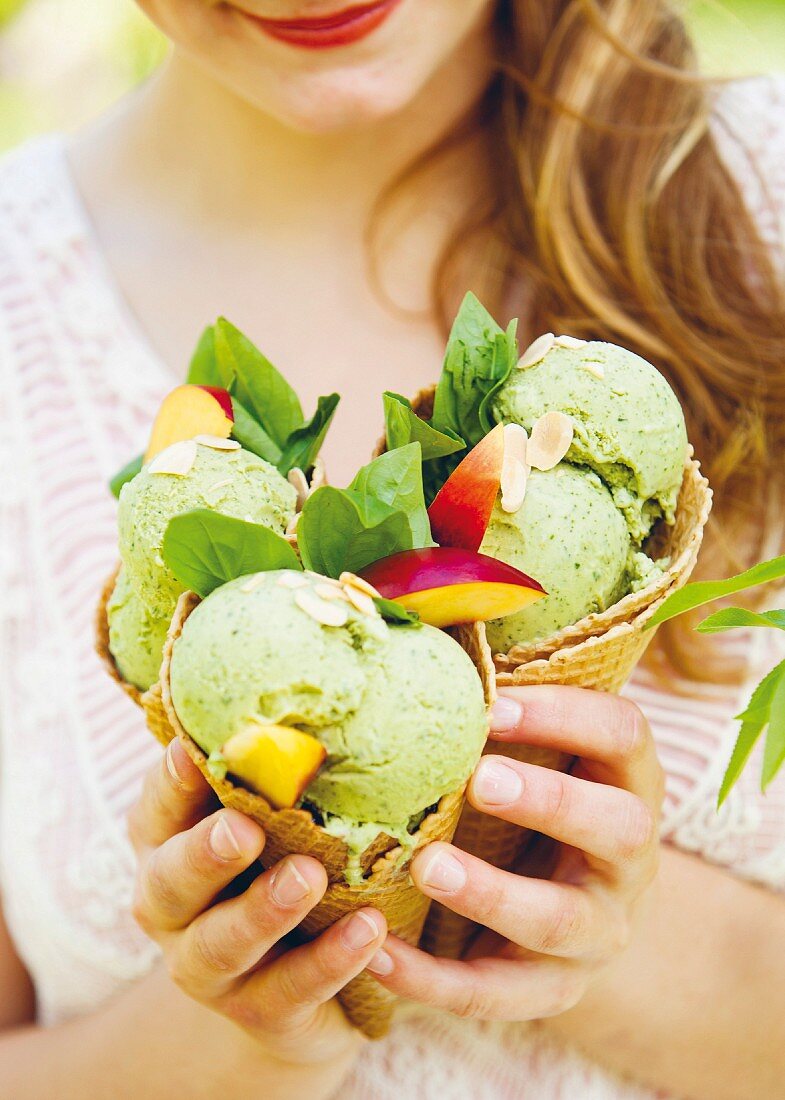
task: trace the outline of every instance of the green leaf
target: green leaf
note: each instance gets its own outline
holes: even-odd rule
[[[738,606],[724,609],[709,616],[697,626],[697,632],[705,634],[711,634],[738,628],[763,627],[772,627],[785,630],[785,610],[776,610],[758,613]]]
[[[276,466],[281,458],[281,450],[264,429],[240,402],[236,397],[231,397],[234,420],[231,436],[246,449]]]
[[[771,702],[768,729],[764,752],[761,781],[761,790],[765,791],[780,769],[785,761],[785,675],[780,677]]]
[[[218,362],[215,347],[215,328],[211,325],[204,329],[191,359],[186,379],[186,383],[229,389],[233,379],[233,374],[227,369],[222,369]]]
[[[298,466],[305,474],[311,469],[321,448],[341,397],[337,393],[318,398],[316,411],[311,419],[291,433],[284,448],[283,453],[277,464],[279,472],[285,476],[293,468]]]
[[[741,728],[719,792],[718,806],[721,806],[739,777],[755,745],[769,722],[773,699],[785,675],[785,660],[773,668],[756,688],[745,711],[737,716],[742,722]]]
[[[294,550],[282,536],[262,525],[219,514],[208,509],[196,509],[173,517],[167,526],[162,547],[164,561],[180,583],[203,597],[221,585],[238,577],[258,572],[279,569],[301,570],[301,565]]]
[[[299,400],[294,390],[270,362],[249,339],[225,318],[219,318],[215,326],[215,350],[219,371],[233,375],[231,391],[259,423],[282,451],[290,435],[303,424],[304,418]]]
[[[472,293],[465,297],[450,333],[441,376],[436,390],[432,426],[444,433],[451,432],[463,438],[470,447],[476,445],[492,426],[489,415],[489,403],[493,395],[508,377],[517,357],[515,338],[515,322],[511,323],[505,334]]]
[[[413,547],[411,527],[406,515],[377,499],[352,491],[323,485],[306,500],[298,525],[298,543],[305,567],[336,579],[344,569],[358,573],[366,566],[388,554]]]
[[[383,618],[387,621],[396,625],[421,626],[420,616],[415,612],[408,611],[399,604],[394,601],[379,597],[373,601]]]
[[[109,487],[113,495],[118,499],[123,485],[132,480],[141,470],[144,463],[144,455],[139,455],[131,460],[109,480]]]
[[[413,411],[409,402],[405,397],[388,391],[383,394],[386,436],[388,449],[393,450],[414,442],[419,442],[422,452],[422,461],[426,462],[465,449],[465,441],[449,428],[446,432],[439,431]]]
[[[348,488],[367,501],[378,500],[395,510],[404,513],[410,527],[412,539],[410,549],[434,545],[423,493],[421,447],[415,442],[385,453],[374,460],[359,471]]]
[[[689,584],[669,597],[646,624],[646,629],[650,629],[681,614],[702,606],[717,599],[729,596],[746,589],[770,582],[785,577],[785,554],[757,565],[737,575],[725,580],[696,582]]]

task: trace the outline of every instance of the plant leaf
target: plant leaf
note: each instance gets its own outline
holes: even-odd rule
[[[785,673],[785,660],[768,673],[755,689],[744,712],[737,716],[742,724],[729,764],[723,779],[718,798],[718,807],[722,805],[741,773],[755,745],[769,721],[773,697]]]
[[[379,597],[373,601],[383,618],[387,621],[394,624],[414,626],[418,627],[422,625],[419,614],[415,612],[408,611],[402,606],[394,601]]]
[[[765,627],[772,627],[785,630],[785,610],[776,610],[758,613],[738,606],[724,609],[709,616],[698,625],[696,629],[699,633],[710,634],[738,628]]]
[[[292,432],[287,440],[282,454],[277,463],[278,470],[285,477],[293,467],[298,467],[306,474],[312,468],[324,441],[340,399],[336,392],[327,396],[319,397],[316,411],[310,420]]]
[[[123,485],[130,481],[141,471],[144,461],[144,455],[138,455],[130,461],[109,480],[109,487],[113,495],[118,499]]]
[[[231,397],[234,420],[231,436],[246,449],[276,466],[281,458],[281,450],[257,421],[239,401],[236,397]]]
[[[761,788],[764,792],[775,777],[785,761],[785,675],[781,675],[779,679],[771,701],[768,729],[764,752],[761,781]]]
[[[785,577],[785,555],[758,564],[737,575],[725,580],[695,582],[687,585],[666,599],[659,609],[646,624],[646,629],[650,629],[681,614],[737,592]]]
[[[232,375],[230,390],[282,451],[291,433],[303,425],[304,418],[299,400],[294,390],[272,364],[250,340],[225,318],[219,318],[215,326],[215,351],[219,372]]]
[[[208,509],[196,509],[173,517],[167,526],[162,547],[162,557],[180,583],[203,597],[224,583],[246,574],[277,569],[302,570],[301,565],[294,550],[282,536],[262,525],[219,514]]]
[[[419,442],[422,452],[422,461],[426,462],[465,449],[465,441],[450,429],[443,432],[438,430],[417,415],[412,409],[408,400],[402,396],[388,391],[383,394],[386,436],[388,449],[393,450],[414,442]]]
[[[415,442],[383,454],[361,469],[348,488],[368,502],[378,500],[395,510],[404,513],[411,530],[412,541],[410,548],[418,548],[434,545],[423,493],[421,448],[419,443]]]
[[[209,325],[202,333],[190,362],[186,382],[190,384],[201,385],[223,388],[228,390],[232,382],[233,378],[232,372],[221,368],[216,355],[215,344],[215,326]]]
[[[509,375],[517,355],[515,340],[515,324],[511,323],[506,334],[472,293],[468,293],[464,299],[449,336],[442,372],[436,391],[432,424],[440,432],[458,434],[470,446],[476,445],[489,429],[488,405],[492,396]]]
[[[504,335],[496,337],[495,354],[499,357],[498,376],[498,381],[485,395],[480,404],[479,411],[480,421],[485,435],[495,426],[496,421],[491,415],[491,405],[494,397],[509,376],[518,358],[517,331],[518,319],[511,320]]]
[[[352,491],[323,485],[306,500],[298,525],[298,543],[305,567],[336,579],[344,569],[358,573],[366,566],[381,557],[400,550],[413,548],[411,527],[406,515],[380,500]]]

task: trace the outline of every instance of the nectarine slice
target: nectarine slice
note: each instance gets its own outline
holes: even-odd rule
[[[193,384],[183,384],[172,391],[164,398],[152,427],[151,436],[145,456],[146,463],[172,444],[201,435],[226,439],[230,436],[233,426],[231,397],[226,390]]]
[[[383,597],[401,604],[407,610],[417,612],[423,622],[433,626],[442,627],[503,617],[518,611],[547,594],[539,583],[508,564],[488,556],[454,547],[433,547],[400,552],[379,560],[363,570],[362,576],[379,591]]]
[[[251,721],[246,727],[229,739],[222,748],[222,755],[228,770],[250,788],[260,794],[277,808],[290,808],[295,805],[325,759],[326,750],[318,739],[296,728]]]
[[[476,552],[483,539],[499,491],[504,459],[505,441],[504,426],[499,423],[463,459],[440,489],[428,510],[433,537],[440,546],[457,547]]]

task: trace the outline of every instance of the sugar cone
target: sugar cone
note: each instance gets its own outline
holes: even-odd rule
[[[647,551],[656,559],[667,559],[662,575],[645,588],[627,596],[603,612],[592,614],[547,638],[514,647],[505,654],[494,654],[497,686],[549,684],[569,684],[614,693],[621,691],[656,632],[644,629],[655,610],[667,596],[686,583],[696,563],[712,501],[711,489],[689,450],[673,527],[662,524],[647,545]],[[531,835],[519,828],[478,812],[466,803],[453,840],[459,847],[498,867],[510,870],[519,862]],[[420,945],[438,956],[461,957],[479,928],[474,923],[436,904],[431,908]],[[570,766],[570,757],[555,751],[493,742],[487,750],[521,761],[563,770]],[[412,402],[413,410],[426,419],[432,414],[434,387],[419,392]],[[377,455],[387,447],[383,438],[377,448]]]
[[[384,913],[391,931],[414,945],[420,938],[430,901],[415,888],[408,874],[409,860],[400,860],[401,850],[393,838],[381,834],[362,855],[360,862],[366,877],[360,885],[347,885],[344,876],[350,854],[344,841],[326,833],[306,810],[295,809],[274,810],[264,798],[226,780],[217,779],[209,772],[205,755],[183,729],[172,703],[169,674],[172,650],[187,617],[200,600],[192,593],[185,593],[179,601],[165,645],[160,682],[143,697],[142,702],[152,731],[164,743],[176,735],[224,805],[237,809],[261,823],[267,838],[261,861],[268,868],[290,853],[310,854],[321,861],[328,875],[328,888],[323,899],[302,924],[305,931],[313,936],[347,913],[369,904]],[[396,999],[364,972],[345,987],[338,997],[350,1021],[372,1039],[386,1034]],[[433,840],[451,840],[462,808],[465,785],[443,796],[434,812],[427,816],[414,836],[415,850]],[[483,630],[476,626],[456,628],[452,633],[476,664],[489,706],[495,694],[493,665]]]

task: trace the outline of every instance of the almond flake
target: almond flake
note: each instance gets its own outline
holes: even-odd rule
[[[300,517],[301,513],[297,512],[291,519],[287,525],[285,530],[285,534],[291,536],[295,535]]]
[[[287,475],[287,481],[295,488],[297,495],[296,506],[297,512],[301,511],[304,504],[309,494],[309,485],[304,473],[300,468],[293,467]]]
[[[321,598],[329,601],[339,599],[346,599],[347,597],[343,588],[339,586],[326,583],[319,583],[314,586],[315,593]]]
[[[602,366],[598,363],[589,361],[581,364],[581,368],[601,380],[604,380],[605,374]]]
[[[309,581],[302,573],[290,571],[286,571],[281,573],[277,580],[277,585],[290,589],[298,589],[303,587],[309,585]]]
[[[235,440],[208,434],[201,434],[194,437],[194,442],[213,449],[221,451],[232,451],[241,449],[241,444]]]
[[[560,347],[570,349],[578,349],[583,347],[589,342],[584,340],[567,335],[561,335],[556,337],[555,344]]]
[[[244,593],[250,593],[261,585],[264,581],[266,573],[262,572],[254,575],[241,586],[240,590]]]
[[[186,476],[191,470],[197,457],[197,443],[192,439],[178,442],[171,445],[154,458],[148,466],[148,472],[152,474],[170,474],[180,476]]]
[[[552,349],[555,346],[556,338],[553,333],[549,332],[536,339],[523,353],[517,364],[518,369],[524,370],[534,366],[541,362]]]
[[[550,470],[564,458],[571,446],[574,434],[574,424],[570,417],[560,411],[552,411],[543,415],[534,423],[528,445],[528,462],[535,468],[542,471]]]
[[[372,616],[377,614],[377,610],[372,597],[353,585],[347,583],[343,590],[346,597],[356,610],[362,614]]]
[[[361,577],[349,571],[345,571],[340,574],[339,581],[342,585],[347,585],[359,590],[372,598],[381,598],[380,593],[368,582]]]
[[[503,427],[504,443],[503,454],[504,458],[516,459],[525,465],[527,461],[528,433],[520,424],[508,424]]]
[[[296,592],[294,597],[296,605],[317,622],[325,626],[338,627],[345,625],[349,617],[349,612],[346,607],[334,602],[327,602],[321,599],[312,591],[303,589]]]
[[[508,513],[516,513],[524,502],[528,478],[529,468],[517,458],[505,455],[502,466],[501,487],[501,504],[502,510]]]

